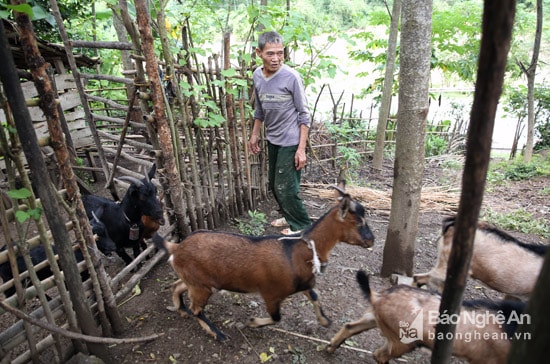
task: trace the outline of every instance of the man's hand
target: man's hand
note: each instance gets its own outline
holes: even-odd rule
[[[259,141],[259,136],[254,134],[252,134],[248,142],[248,146],[250,151],[252,154],[256,154],[260,152]]]
[[[300,170],[305,167],[307,159],[305,151],[299,148],[296,152],[295,155],[295,166],[296,170]]]

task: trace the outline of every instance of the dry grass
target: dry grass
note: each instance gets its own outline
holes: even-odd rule
[[[424,187],[422,191],[420,209],[423,212],[443,212],[456,213],[458,207],[459,197],[459,193],[458,189],[446,187]],[[377,214],[389,215],[391,204],[392,190],[378,190],[366,187],[350,186],[346,186],[346,191],[354,198],[364,203],[366,208],[376,211]],[[332,199],[335,193],[327,186],[323,187],[307,187],[304,191],[304,193],[317,196],[326,199]]]

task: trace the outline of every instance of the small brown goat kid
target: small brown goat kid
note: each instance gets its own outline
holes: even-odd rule
[[[481,222],[476,231],[469,276],[482,282],[491,288],[503,293],[507,296],[523,299],[527,299],[533,289],[543,263],[544,255],[549,247],[543,245],[525,244],[502,231]],[[415,283],[419,287],[425,285],[440,292],[442,291],[446,275],[448,261],[450,254],[454,232],[455,217],[450,217],[443,222],[442,233],[438,242],[438,256],[436,265],[429,273],[415,274],[413,278]]]
[[[399,285],[380,292],[371,291],[368,277],[364,271],[357,271],[357,280],[363,292],[372,305],[361,319],[344,325],[327,346],[326,351],[333,353],[347,338],[378,326],[386,340],[386,344],[374,351],[374,356],[378,363],[386,363],[393,358],[397,358],[419,346],[424,346],[432,349],[436,338],[435,325],[439,319],[443,320],[447,319],[439,314],[439,309],[441,298],[438,294],[406,285]],[[459,315],[447,318],[457,323],[453,345],[453,355],[467,360],[473,364],[490,364],[505,363],[518,322],[529,319],[523,314],[525,304],[518,301],[464,301]],[[442,339],[438,332],[437,339]]]
[[[259,293],[265,302],[270,317],[251,319],[248,326],[259,327],[276,323],[281,320],[280,305],[290,295],[301,291],[312,302],[317,319],[321,325],[328,326],[331,322],[323,313],[317,295],[313,289],[315,285],[315,272],[327,264],[330,251],[339,241],[367,248],[373,245],[374,238],[365,218],[365,211],[362,205],[353,199],[339,187],[334,187],[340,194],[339,203],[318,220],[300,234],[288,236],[268,236],[256,237],[222,232],[204,231],[194,232],[178,244],[153,240],[171,255],[169,259],[179,278],[173,285],[173,303],[181,316],[194,315],[205,330],[211,335],[221,341],[227,337],[209,321],[204,314],[203,309],[212,293],[212,289],[225,290],[243,293]],[[189,309],[184,305],[182,294],[187,290],[190,303]]]

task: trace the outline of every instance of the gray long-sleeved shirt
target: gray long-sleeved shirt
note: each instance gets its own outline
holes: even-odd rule
[[[255,92],[255,105],[254,118],[264,122],[266,129],[266,138],[272,144],[284,147],[298,145],[300,136],[300,125],[304,124],[309,127],[311,123],[309,107],[307,101],[302,80],[298,72],[286,65],[284,65],[274,74],[267,78],[264,76],[260,67],[256,69],[253,75],[254,88]]]

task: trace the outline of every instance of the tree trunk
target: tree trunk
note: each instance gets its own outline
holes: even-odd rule
[[[523,70],[526,75],[528,83],[528,96],[527,94],[528,108],[527,137],[524,158],[524,162],[527,163],[531,162],[534,144],[534,128],[535,122],[534,99],[535,78],[540,48],[542,34],[543,16],[542,0],[537,0],[537,23],[532,57],[530,66],[525,70]]]
[[[74,309],[82,332],[88,335],[100,335],[99,331],[87,302],[71,245],[71,240],[62,217],[59,213],[60,207],[57,200],[57,193],[47,178],[37,190],[52,234],[53,239],[56,243],[60,263],[63,267],[65,279]],[[23,13],[15,13],[20,32],[20,39],[40,97],[40,105],[46,116],[52,140],[52,146],[56,154],[61,175],[71,175],[72,171],[68,158],[68,152],[63,140],[63,133],[58,121],[55,117],[57,113],[57,100],[53,95],[49,79],[45,70],[48,65],[39,53],[29,16]],[[1,68],[2,82],[6,90],[6,94],[16,121],[16,126],[29,167],[38,176],[48,176],[47,170],[39,148],[35,132],[17,76],[11,53],[9,49],[2,57],[5,63]],[[110,359],[104,345],[88,343],[87,347],[89,351],[105,360]],[[73,175],[72,184],[65,180],[65,186],[70,197],[75,198],[75,190],[78,197],[78,188]],[[88,235],[93,241],[93,235],[88,222]],[[82,213],[84,210],[81,200],[77,197],[77,206],[79,201]],[[3,45],[2,52],[7,47]],[[34,182],[41,184],[39,180]],[[84,218],[88,221],[84,212]]]
[[[376,142],[373,157],[373,168],[376,170],[381,170],[383,164],[385,137],[385,133],[389,116],[393,91],[393,84],[394,78],[393,76],[395,65],[397,38],[399,29],[399,22],[401,11],[401,0],[394,0],[391,18],[390,33],[388,41],[388,47],[386,55],[386,65],[381,103],[378,120],[376,135]]]
[[[495,115],[502,89],[504,75],[511,37],[515,12],[515,0],[497,1],[486,0],[484,5],[482,34],[477,78],[467,140],[467,148],[462,189],[456,221],[456,226],[447,270],[447,274],[439,312],[453,318],[460,311],[462,298],[467,278],[472,254],[473,242],[482,201],[487,171],[490,159],[491,146]],[[431,363],[448,363],[452,354],[453,338],[457,326],[451,322],[443,324],[439,322],[436,327],[436,337],[442,337],[446,340],[435,340]]]
[[[426,119],[429,107],[429,100],[428,96],[429,86],[431,46],[431,24],[432,4],[430,0],[420,2],[405,0],[402,7],[402,16],[399,99],[394,170],[394,182],[390,218],[384,251],[381,275],[386,277],[393,273],[412,275],[415,243],[418,226],[418,218],[424,168]]]
[[[547,289],[550,285],[550,253],[547,253],[534,290],[531,296],[525,311],[529,322],[525,321],[520,323],[516,332],[518,337],[512,341],[512,347],[508,359],[508,364],[525,363],[533,363],[542,362],[550,357],[550,325],[550,316],[547,312],[550,305],[550,290]]]
[[[90,128],[92,131],[100,159],[106,176],[108,175],[108,167],[95,126],[95,122],[91,116],[91,112],[84,94],[84,88],[72,52],[72,48],[69,43],[59,8],[55,0],[50,0],[50,7],[58,25],[59,31],[64,43],[69,62],[82,103]],[[111,326],[115,333],[121,332],[123,328],[123,323],[117,308],[116,301],[108,281],[108,278],[98,254],[92,252],[91,257],[96,270],[103,297],[98,299],[104,299],[106,312],[109,317]],[[82,232],[88,246],[94,247],[94,252],[97,252],[96,245],[78,190],[72,191],[69,195],[69,200],[74,201],[76,216],[78,220],[78,226],[83,228]],[[70,179],[70,174],[74,174],[72,171],[61,174]],[[111,193],[116,190],[114,184],[110,186]]]
[[[137,0],[135,2],[138,27],[141,36],[142,44],[142,48],[146,61],[146,69],[149,80],[152,98],[153,108],[153,112],[164,160],[164,164],[166,175],[170,189],[169,192],[176,216],[177,230],[179,232],[185,231],[185,218],[182,200],[182,190],[177,167],[175,161],[171,134],[165,112],[165,107],[163,91],[158,71],[159,68],[158,63],[154,50],[153,38],[149,21],[149,12],[145,0]]]

